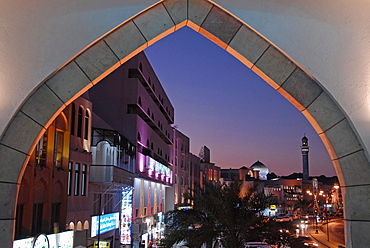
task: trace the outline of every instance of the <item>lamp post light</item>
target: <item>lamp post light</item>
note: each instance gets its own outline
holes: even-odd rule
[[[314,204],[314,210],[315,216],[314,214],[315,220],[315,233],[317,234],[319,233],[318,230],[317,216],[318,208],[317,196],[318,194],[318,181],[315,177],[312,181],[313,190]]]

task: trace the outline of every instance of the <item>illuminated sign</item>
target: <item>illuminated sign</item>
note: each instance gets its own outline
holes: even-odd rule
[[[149,156],[147,160],[148,166],[148,170],[149,176],[153,176],[157,179],[161,180],[165,182],[172,182],[172,173],[171,169],[157,161],[150,157]],[[154,176],[153,174],[154,171]]]
[[[101,241],[97,242],[99,241],[94,241],[93,246],[93,248],[110,248],[110,242],[105,241]]]
[[[133,187],[129,186],[126,186],[122,192],[122,196],[121,215],[121,222],[120,231],[121,235],[120,239],[120,243],[126,245],[130,245],[131,243],[131,235],[132,215],[132,199]]]
[[[91,237],[94,237],[98,235],[98,234],[102,234],[109,231],[119,228],[119,213],[117,212],[118,213],[113,213],[109,214],[101,215],[99,221],[99,216],[94,216],[92,217],[91,226]],[[99,225],[100,227],[100,233],[99,230]]]
[[[276,205],[270,205],[270,209],[273,210],[277,209],[276,208]]]
[[[179,210],[189,210],[194,208],[191,206],[181,206],[176,208]]]
[[[42,234],[34,238],[30,238],[18,240],[13,241],[13,248],[35,248],[39,247],[52,248],[73,248],[73,238],[74,232],[72,231],[67,231],[59,233],[55,234],[51,234],[47,235]],[[48,243],[46,243],[46,238],[48,241]]]

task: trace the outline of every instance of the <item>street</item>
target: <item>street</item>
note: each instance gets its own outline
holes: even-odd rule
[[[326,247],[335,248],[336,248],[341,245],[344,247],[345,246],[344,231],[344,223],[343,219],[334,219],[329,221],[328,226],[326,222],[322,223],[322,222],[318,223],[318,233],[316,233],[316,229],[314,224],[310,224],[308,227],[308,232],[311,237],[315,240],[316,240],[319,246],[316,247],[328,248]],[[326,234],[329,233],[329,236]]]

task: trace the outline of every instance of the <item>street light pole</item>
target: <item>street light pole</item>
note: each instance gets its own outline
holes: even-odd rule
[[[317,198],[318,188],[318,181],[315,177],[312,182],[313,189],[314,203],[314,210],[315,216],[314,214],[315,220],[315,230],[316,228],[315,233],[317,234],[319,233],[318,230],[317,216],[318,208]]]

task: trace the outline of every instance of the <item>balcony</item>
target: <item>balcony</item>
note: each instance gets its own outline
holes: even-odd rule
[[[115,183],[122,184],[130,186],[133,186],[134,178],[134,174],[126,170],[113,165],[91,165],[90,168],[90,177],[89,182],[94,183]]]
[[[170,145],[172,145],[172,142],[163,132],[154,122],[148,114],[142,109],[140,105],[136,104],[128,104],[128,114],[136,114],[140,116],[155,132],[159,135],[164,142]]]
[[[173,124],[174,122],[171,116],[166,112],[164,107],[151,87],[140,70],[137,68],[132,68],[134,69],[129,69],[129,78],[137,78],[142,84],[153,100],[165,117],[170,124]]]

